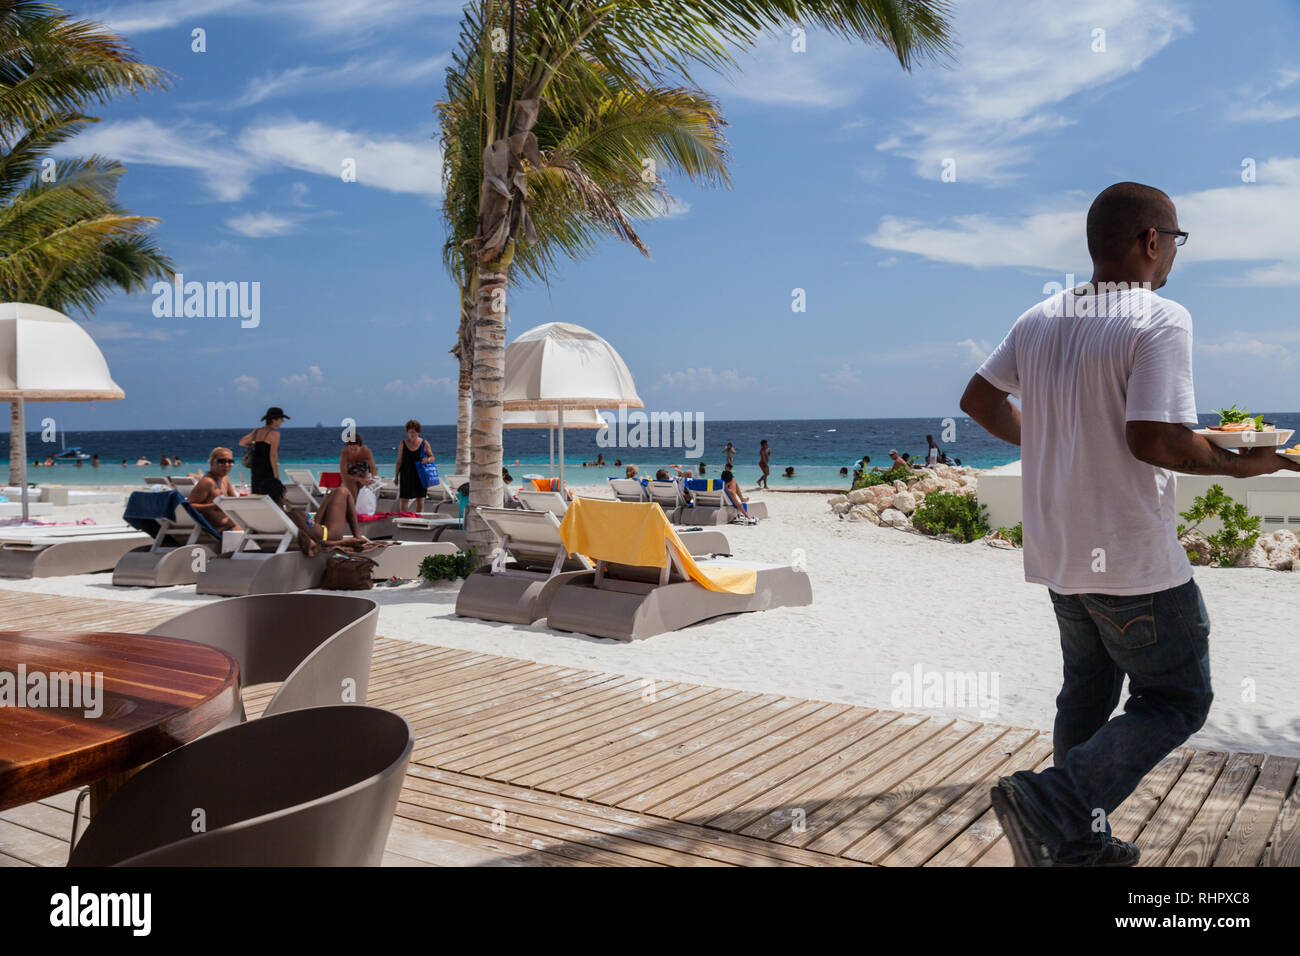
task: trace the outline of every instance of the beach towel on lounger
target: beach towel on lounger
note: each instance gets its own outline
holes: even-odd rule
[[[156,536],[159,529],[159,520],[173,521],[176,509],[184,500],[178,491],[173,489],[163,492],[151,492],[143,491],[133,492],[129,495],[123,515],[123,520],[132,527],[151,536]]]
[[[659,506],[654,503],[639,504],[580,497],[574,497],[561,524],[561,538],[569,554],[582,554],[590,559],[634,566],[664,568],[669,563],[665,545],[670,543],[689,577],[709,590],[737,594],[754,594],[756,586],[756,572],[752,570],[699,566],[689,553]]]

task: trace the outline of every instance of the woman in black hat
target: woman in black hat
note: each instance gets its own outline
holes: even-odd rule
[[[280,407],[270,407],[262,418],[265,424],[242,437],[238,442],[241,447],[251,447],[252,451],[251,461],[248,466],[251,472],[250,485],[253,494],[269,494],[272,488],[271,482],[278,482],[278,449],[280,436],[279,429],[283,422],[289,418]]]

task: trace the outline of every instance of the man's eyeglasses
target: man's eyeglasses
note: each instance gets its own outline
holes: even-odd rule
[[[221,459],[216,459],[215,464],[233,465],[234,461],[233,458],[225,458]]]
[[[1184,231],[1158,227],[1152,227],[1159,233],[1168,234],[1175,237],[1174,242],[1176,246],[1180,246],[1184,245],[1190,233]],[[1144,230],[1139,236],[1146,236],[1146,231]]]

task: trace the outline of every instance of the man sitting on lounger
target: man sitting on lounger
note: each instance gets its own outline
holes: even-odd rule
[[[275,478],[268,486],[267,496],[288,515],[295,525],[313,541],[322,546],[332,546],[343,542],[356,543],[368,543],[367,539],[360,533],[354,501],[349,491],[341,486],[331,490],[316,515],[315,524],[309,522],[304,512],[290,507],[287,502],[285,487]],[[345,529],[352,531],[350,536],[344,534]]]
[[[661,468],[656,471],[655,481],[675,481],[684,500],[689,504],[692,500],[690,491],[686,489],[684,480],[680,475],[676,477],[670,475],[666,469]]]
[[[212,450],[209,460],[209,471],[198,480],[188,496],[188,503],[203,515],[216,531],[238,530],[236,523],[218,507],[214,500],[220,496],[235,497],[236,493],[229,476],[234,463],[233,453],[230,449],[218,446]]]
[[[744,496],[738,483],[735,479],[732,471],[724,470],[721,474],[721,478],[724,488],[734,504],[747,514],[746,504],[749,499]]]

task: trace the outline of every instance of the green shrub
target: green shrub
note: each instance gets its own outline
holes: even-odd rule
[[[885,484],[892,485],[895,480],[902,480],[908,483],[918,480],[930,472],[917,472],[909,467],[895,466],[883,473],[868,472],[855,481],[851,490],[855,490]]]
[[[997,535],[1019,547],[1023,547],[1023,522],[1017,522],[1013,527],[999,527],[997,530]]]
[[[461,552],[451,555],[442,554],[428,555],[420,562],[419,575],[430,582],[440,580],[453,580],[466,577],[475,570],[475,564],[473,559],[474,549],[471,548],[468,552]]]
[[[1225,566],[1235,565],[1255,544],[1259,536],[1260,517],[1250,515],[1245,505],[1236,502],[1224,492],[1222,486],[1215,484],[1209,488],[1205,495],[1195,498],[1191,510],[1179,514],[1185,521],[1194,522],[1190,526],[1179,524],[1176,530],[1179,538],[1197,531],[1205,520],[1217,517],[1221,523],[1221,530],[1212,535],[1205,535],[1204,546],[1209,554],[1201,554],[1199,542],[1184,544],[1191,563],[1197,563],[1208,556],[1210,563]]]
[[[961,543],[969,542],[985,536],[991,531],[986,519],[986,506],[980,504],[975,496],[948,492],[933,492],[926,495],[912,517],[913,526],[927,534],[936,535],[946,533],[954,535]]]

